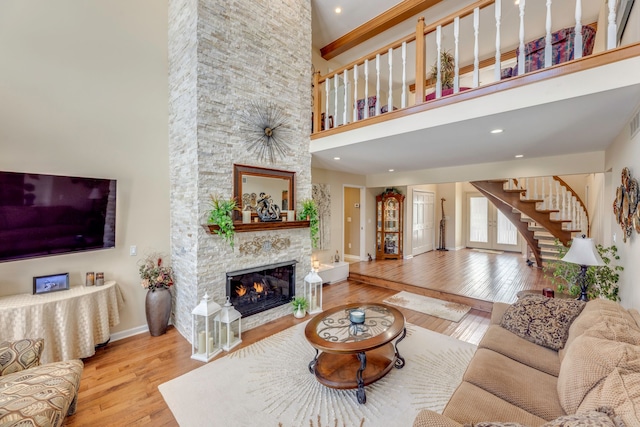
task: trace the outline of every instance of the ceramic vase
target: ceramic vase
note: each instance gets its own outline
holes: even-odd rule
[[[303,307],[299,307],[295,310],[294,311],[294,317],[298,318],[302,318],[305,317],[306,313],[305,309],[301,308]]]
[[[146,296],[145,305],[146,317],[149,330],[151,336],[158,336],[162,335],[166,332],[171,312],[172,299],[170,291],[165,288],[157,288],[154,290],[149,290]]]

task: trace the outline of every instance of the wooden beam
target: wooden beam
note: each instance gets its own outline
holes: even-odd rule
[[[405,0],[400,3],[325,46],[320,49],[321,55],[325,60],[329,60],[367,40],[374,37],[390,28],[435,5],[443,0]]]

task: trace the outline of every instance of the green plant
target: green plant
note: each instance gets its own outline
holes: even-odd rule
[[[453,87],[453,84],[455,72],[455,63],[453,55],[447,51],[442,50],[440,55],[441,65],[441,80],[442,88],[444,89]],[[437,80],[437,76],[438,72],[437,67],[437,59],[431,69],[431,77],[435,83]]]
[[[294,311],[302,310],[306,310],[308,307],[308,302],[306,298],[301,296],[296,296],[291,302]]]
[[[235,231],[232,216],[233,210],[239,210],[236,199],[234,198],[225,199],[216,195],[211,195],[211,204],[212,208],[209,215],[208,221],[212,224],[217,225],[219,228],[213,231],[222,237],[233,249],[234,245],[234,237]]]
[[[308,217],[310,221],[310,228],[312,247],[317,249],[319,241],[319,218],[317,205],[313,199],[305,199],[301,201],[302,205],[302,209],[299,212],[299,219],[304,221]]]
[[[619,272],[623,271],[624,267],[617,265],[610,265],[611,261],[620,259],[618,255],[616,246],[605,247],[597,243],[596,248],[605,265],[601,266],[591,266],[587,268],[586,275],[586,282],[588,286],[587,294],[590,299],[602,297],[615,301],[619,301],[618,288]],[[556,238],[554,244],[558,252],[558,260],[550,261],[543,269],[545,274],[556,288],[560,292],[568,293],[569,295],[576,296],[580,294],[580,287],[577,282],[581,269],[579,265],[562,261],[560,260],[567,253],[568,249],[560,244]]]

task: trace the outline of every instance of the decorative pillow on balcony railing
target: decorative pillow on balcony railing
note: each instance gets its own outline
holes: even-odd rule
[[[376,96],[368,97],[368,103],[369,113],[368,117],[372,117],[376,115],[375,110],[376,101],[377,97]],[[364,119],[364,99],[358,99],[357,102],[357,110],[358,120]],[[388,112],[388,105],[380,106],[381,114]],[[395,106],[392,110],[396,110]]]
[[[569,27],[561,30],[557,31],[552,34],[552,65],[563,63],[574,59],[575,37],[575,27]],[[525,72],[533,71],[544,68],[545,56],[545,36],[529,42],[525,46]],[[589,26],[582,26],[583,44],[583,56],[587,56],[592,53],[596,34],[596,30]],[[516,76],[518,73],[518,64],[513,69],[511,76]],[[516,58],[519,58],[519,47],[516,51]]]

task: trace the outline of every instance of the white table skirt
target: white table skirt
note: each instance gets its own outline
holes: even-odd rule
[[[108,281],[103,286],[73,287],[69,290],[37,295],[27,294],[14,295],[0,298],[0,341],[28,338],[43,338],[45,343],[41,359],[41,363],[91,357],[95,352],[95,346],[110,340],[110,328],[120,322],[119,313],[124,301],[121,291],[115,281]]]

